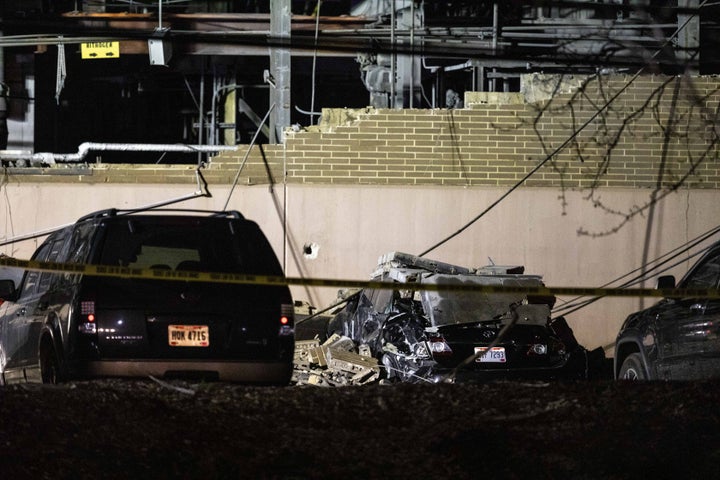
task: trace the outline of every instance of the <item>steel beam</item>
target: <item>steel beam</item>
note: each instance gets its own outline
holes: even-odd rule
[[[270,76],[267,81],[271,84],[270,95],[270,105],[276,105],[270,116],[270,143],[282,143],[284,139],[283,130],[290,125],[290,105],[291,55],[289,47],[291,36],[291,0],[271,0],[270,5],[271,12],[270,25],[271,37],[281,43],[287,42],[289,48],[273,47],[270,51]]]

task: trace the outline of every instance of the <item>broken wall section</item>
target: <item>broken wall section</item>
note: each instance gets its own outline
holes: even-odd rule
[[[682,77],[607,75],[589,77],[536,75],[525,78],[523,93],[496,93],[475,92],[466,94],[466,107],[461,109],[385,109],[335,110],[326,112],[328,119],[321,128],[288,132],[282,161],[286,161],[289,184],[371,185],[510,186],[520,181],[546,158],[552,157],[547,165],[525,182],[525,186],[579,189],[604,187],[655,188],[661,161],[667,174],[662,179],[668,186],[685,177],[690,188],[720,189],[719,155],[714,112],[720,100],[720,79],[713,77]],[[217,158],[219,162],[231,162],[234,154],[224,153]]]

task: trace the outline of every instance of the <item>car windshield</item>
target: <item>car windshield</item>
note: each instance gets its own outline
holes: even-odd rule
[[[282,271],[267,240],[254,223],[245,221],[233,222],[232,229],[228,220],[217,218],[161,217],[134,217],[127,220],[108,222],[99,263],[135,268],[171,269],[193,271],[222,272],[282,275]]]
[[[498,320],[509,312],[511,304],[521,302],[525,299],[525,294],[505,293],[493,293],[470,291],[438,291],[422,290],[421,295],[424,310],[432,326],[437,326]],[[449,285],[493,285],[516,286],[537,286],[542,285],[539,277],[527,276],[490,276],[468,275],[429,275],[422,278],[422,283]]]

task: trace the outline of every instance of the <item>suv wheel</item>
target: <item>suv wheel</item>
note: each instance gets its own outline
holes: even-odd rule
[[[42,383],[52,384],[56,384],[61,381],[59,363],[55,350],[51,342],[46,340],[42,342],[39,358],[40,360],[40,368],[42,380]]]
[[[618,375],[618,379],[635,381],[648,379],[642,364],[642,359],[640,353],[633,353],[628,355],[622,364]]]

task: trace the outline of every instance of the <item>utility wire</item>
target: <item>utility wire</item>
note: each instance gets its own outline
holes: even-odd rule
[[[640,75],[644,68],[643,66],[627,83],[624,87],[617,92],[581,126],[568,138],[558,147],[548,155],[519,181],[488,207],[458,230],[452,234],[421,253],[418,256],[424,256],[460,234],[475,223],[496,206],[499,204],[533,175],[549,161],[569,144],[589,125],[623,93],[627,90],[632,82]]]
[[[458,230],[418,255],[424,256],[457,236],[478,221],[486,214],[499,204],[533,175],[549,161],[569,144],[602,113],[622,94],[626,91],[635,80],[645,71],[647,63],[645,64],[633,75],[621,89],[617,92],[567,139],[506,192],[488,207]],[[685,27],[697,14],[696,12],[686,20],[654,54],[650,57],[650,61],[654,60],[664,49]],[[709,0],[704,0],[698,9],[702,8]]]
[[[223,210],[227,210],[228,205],[239,180],[242,171],[258,136],[261,131],[263,126],[267,120],[275,106],[274,102],[270,107],[260,123],[249,145],[245,155],[239,167],[239,168],[227,197]]]
[[[704,233],[692,240],[668,252],[654,260],[623,275],[603,285],[598,288],[606,288],[619,281],[639,271],[644,271],[642,274],[628,280],[615,288],[624,289],[642,282],[649,278],[649,273],[654,272],[661,267],[666,266],[661,270],[657,271],[653,276],[663,273],[697,256],[706,252],[707,248],[702,249],[685,257],[678,261],[667,266],[667,264],[720,232],[720,226],[717,226],[712,229]],[[582,297],[576,297],[564,305],[554,310],[553,313],[558,314],[567,315],[575,312],[597,301],[604,297],[595,297],[579,302]],[[657,262],[657,264],[646,270],[647,266]],[[665,260],[659,261],[668,256]]]

